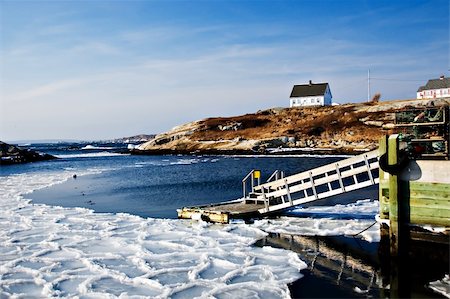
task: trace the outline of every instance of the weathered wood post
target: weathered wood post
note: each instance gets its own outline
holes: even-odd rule
[[[380,185],[379,189],[380,201],[380,218],[389,218],[389,247],[388,251],[390,280],[390,298],[408,298],[410,295],[409,276],[410,277],[408,261],[408,237],[409,237],[407,225],[409,224],[409,199],[410,195],[409,182],[400,180],[400,175],[402,171],[401,167],[405,167],[404,158],[399,148],[399,135],[393,134],[380,140],[380,154],[385,156],[380,159],[380,168],[382,158],[384,166],[385,170],[380,172]]]
[[[390,227],[389,231],[390,243],[390,253],[392,258],[398,256],[399,250],[399,238],[402,236],[400,235],[399,222],[399,180],[398,175],[389,174],[389,213]],[[391,166],[398,164],[398,134],[392,134],[388,139],[387,155],[388,159],[388,165]]]

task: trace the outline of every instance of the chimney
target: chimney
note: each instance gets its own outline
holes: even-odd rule
[[[442,74],[440,77],[440,80],[444,80],[445,78],[444,74],[443,76]]]
[[[309,80],[309,86],[312,86],[312,80]]]

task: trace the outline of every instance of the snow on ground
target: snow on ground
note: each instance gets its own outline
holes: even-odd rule
[[[309,216],[304,218],[294,217],[282,217],[274,219],[264,219],[255,221],[254,227],[267,232],[301,235],[333,236],[342,235],[353,236],[357,235],[369,242],[379,242],[380,238],[380,228],[378,223],[375,223],[375,215],[378,211],[378,201],[364,200],[360,200],[355,203],[344,205],[327,206],[304,208],[298,208],[291,211],[290,214],[298,216]]]
[[[192,298],[196,297],[239,298],[286,298],[290,296],[287,284],[301,277],[300,270],[306,268],[306,264],[299,259],[297,254],[290,251],[268,247],[252,247],[254,241],[266,235],[261,230],[243,224],[215,225],[199,222],[159,219],[146,219],[126,214],[99,214],[87,209],[54,207],[32,204],[21,196],[31,191],[65,181],[72,176],[73,170],[55,173],[24,174],[2,177],[0,183],[0,298],[23,297],[43,298],[64,296],[86,298],[137,298],[141,297],[164,298]],[[84,174],[77,170],[78,175]]]

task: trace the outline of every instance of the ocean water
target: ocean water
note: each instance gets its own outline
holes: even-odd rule
[[[132,156],[121,153],[124,147],[111,144],[40,144],[31,147],[58,156],[59,160],[2,167],[0,177],[0,297],[34,297],[129,298],[289,298],[291,294],[288,285],[302,278],[307,265],[296,252],[272,246],[254,246],[256,242],[272,233],[314,236],[328,236],[355,235],[372,225],[358,237],[370,242],[379,241],[379,227],[373,224],[377,208],[377,188],[350,193],[343,197],[330,199],[313,206],[298,207],[275,219],[260,219],[249,225],[239,220],[226,225],[175,219],[177,208],[240,198],[242,194],[241,179],[252,169],[260,169],[265,179],[276,169],[284,170],[288,175],[339,160],[345,157],[328,156],[260,157],[230,156]]]
[[[124,212],[144,217],[177,218],[176,209],[185,206],[193,206],[235,199],[242,197],[242,179],[251,169],[261,169],[263,180],[267,179],[276,169],[283,170],[288,175],[340,160],[345,157],[327,156],[298,156],[292,157],[258,156],[134,156],[119,154],[122,147],[113,144],[91,145],[80,145],[68,144],[46,145],[35,145],[35,149],[47,152],[61,158],[61,160],[17,166],[11,169],[9,173],[23,173],[57,170],[71,171],[76,175],[78,171],[95,170],[101,172],[87,177],[79,176],[61,185],[37,191],[31,195],[33,202],[70,207],[83,207],[92,209],[98,212]],[[368,198],[375,199],[378,194],[375,187],[325,201],[318,204],[349,203]]]

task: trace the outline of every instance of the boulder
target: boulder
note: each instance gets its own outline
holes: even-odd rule
[[[48,154],[38,152],[28,149],[20,148],[16,146],[5,143],[0,141],[0,165],[5,165],[22,163],[42,161],[55,159],[57,158],[53,156]]]

